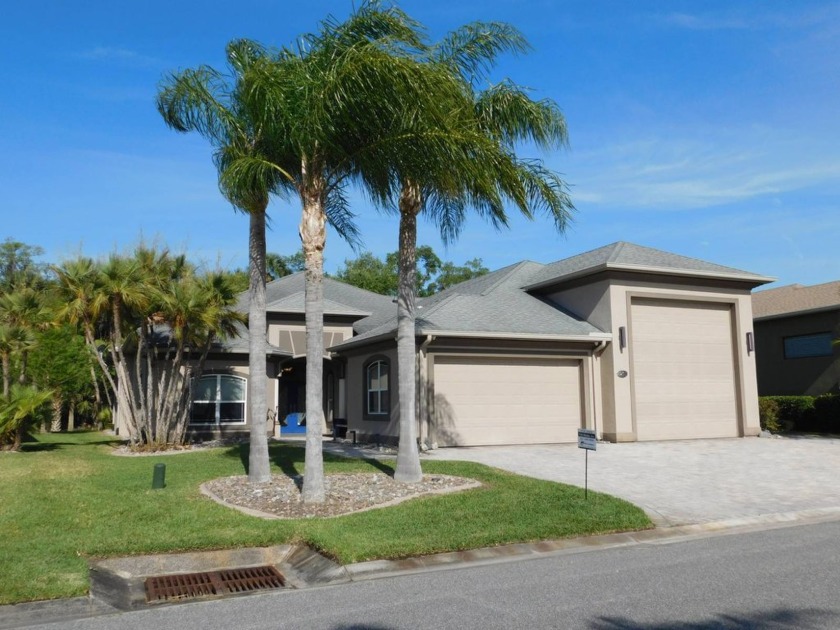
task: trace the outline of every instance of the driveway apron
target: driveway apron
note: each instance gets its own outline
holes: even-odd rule
[[[598,442],[596,451],[589,454],[589,488],[625,499],[643,508],[658,526],[693,524],[828,508],[840,509],[840,439],[816,437],[770,437],[612,444]],[[464,460],[478,462],[531,477],[584,486],[584,452],[574,444],[563,445],[464,447],[438,449],[424,455],[428,460]]]

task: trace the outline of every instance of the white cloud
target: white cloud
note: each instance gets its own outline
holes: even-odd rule
[[[150,56],[144,55],[133,50],[117,47],[96,47],[81,52],[76,55],[78,58],[95,61],[102,61],[119,63],[137,66],[150,66],[159,64],[160,60]]]
[[[829,142],[799,137],[795,132],[776,129],[754,129],[742,131],[706,130],[702,137],[672,135],[618,144],[573,156],[566,168],[574,201],[614,207],[677,210],[719,205],[748,199],[782,194],[810,187],[840,184],[840,154]]]
[[[828,5],[806,10],[791,3],[792,12],[743,10],[738,8],[722,13],[707,13],[697,14],[674,12],[659,17],[659,21],[667,25],[690,30],[752,30],[781,28],[791,30],[816,26],[821,28],[836,18],[839,11],[838,5]]]

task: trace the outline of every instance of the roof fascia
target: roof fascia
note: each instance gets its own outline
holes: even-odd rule
[[[416,337],[426,336],[452,338],[476,338],[533,341],[560,341],[583,342],[597,344],[606,341],[611,341],[614,336],[610,333],[598,332],[594,333],[573,335],[526,333],[497,333],[482,331],[456,331],[434,330],[417,331]],[[381,334],[356,341],[352,339],[327,349],[331,352],[340,352],[353,348],[376,343],[386,340],[396,340],[396,329]]]
[[[610,271],[618,271],[642,273],[656,275],[736,281],[746,283],[752,287],[754,287],[773,282],[777,279],[771,277],[733,273],[715,272],[699,270],[676,270],[644,265],[631,265],[620,263],[604,263],[567,274],[557,276],[550,279],[522,287],[526,292],[563,284],[572,280]]]
[[[761,321],[794,317],[833,311],[840,311],[840,304],[804,310],[792,311],[762,316],[754,316],[753,321]]]

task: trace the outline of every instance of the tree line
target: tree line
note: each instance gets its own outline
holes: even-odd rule
[[[388,253],[383,260],[370,252],[363,252],[356,258],[346,259],[333,275],[325,272],[325,277],[331,277],[353,286],[384,295],[396,296],[398,292],[399,276],[399,251]],[[449,261],[442,261],[430,246],[424,245],[417,247],[416,292],[419,297],[427,297],[461,282],[489,273],[489,269],[485,267],[481,258],[468,259],[462,266]],[[304,270],[303,251],[290,255],[282,255],[268,252],[266,256],[266,275],[268,282]],[[233,271],[233,283],[243,292],[248,289],[248,271],[240,269]]]

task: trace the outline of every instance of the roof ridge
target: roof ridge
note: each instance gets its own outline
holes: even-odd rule
[[[533,261],[521,261],[508,266],[494,272],[500,274],[500,277],[492,283],[485,290],[480,293],[481,296],[485,296],[497,289],[500,285],[523,266],[532,262]],[[506,273],[499,273],[504,271]]]
[[[453,293],[445,296],[441,299],[433,303],[428,310],[424,310],[423,315],[425,317],[434,312],[438,310],[442,306],[450,302],[459,296]],[[418,302],[417,309],[415,312],[415,317],[417,317],[419,310],[425,306],[419,303]]]
[[[619,256],[624,249],[628,243],[624,241],[618,241],[610,245],[604,247],[613,247],[611,252],[606,261],[608,263],[618,260]]]

